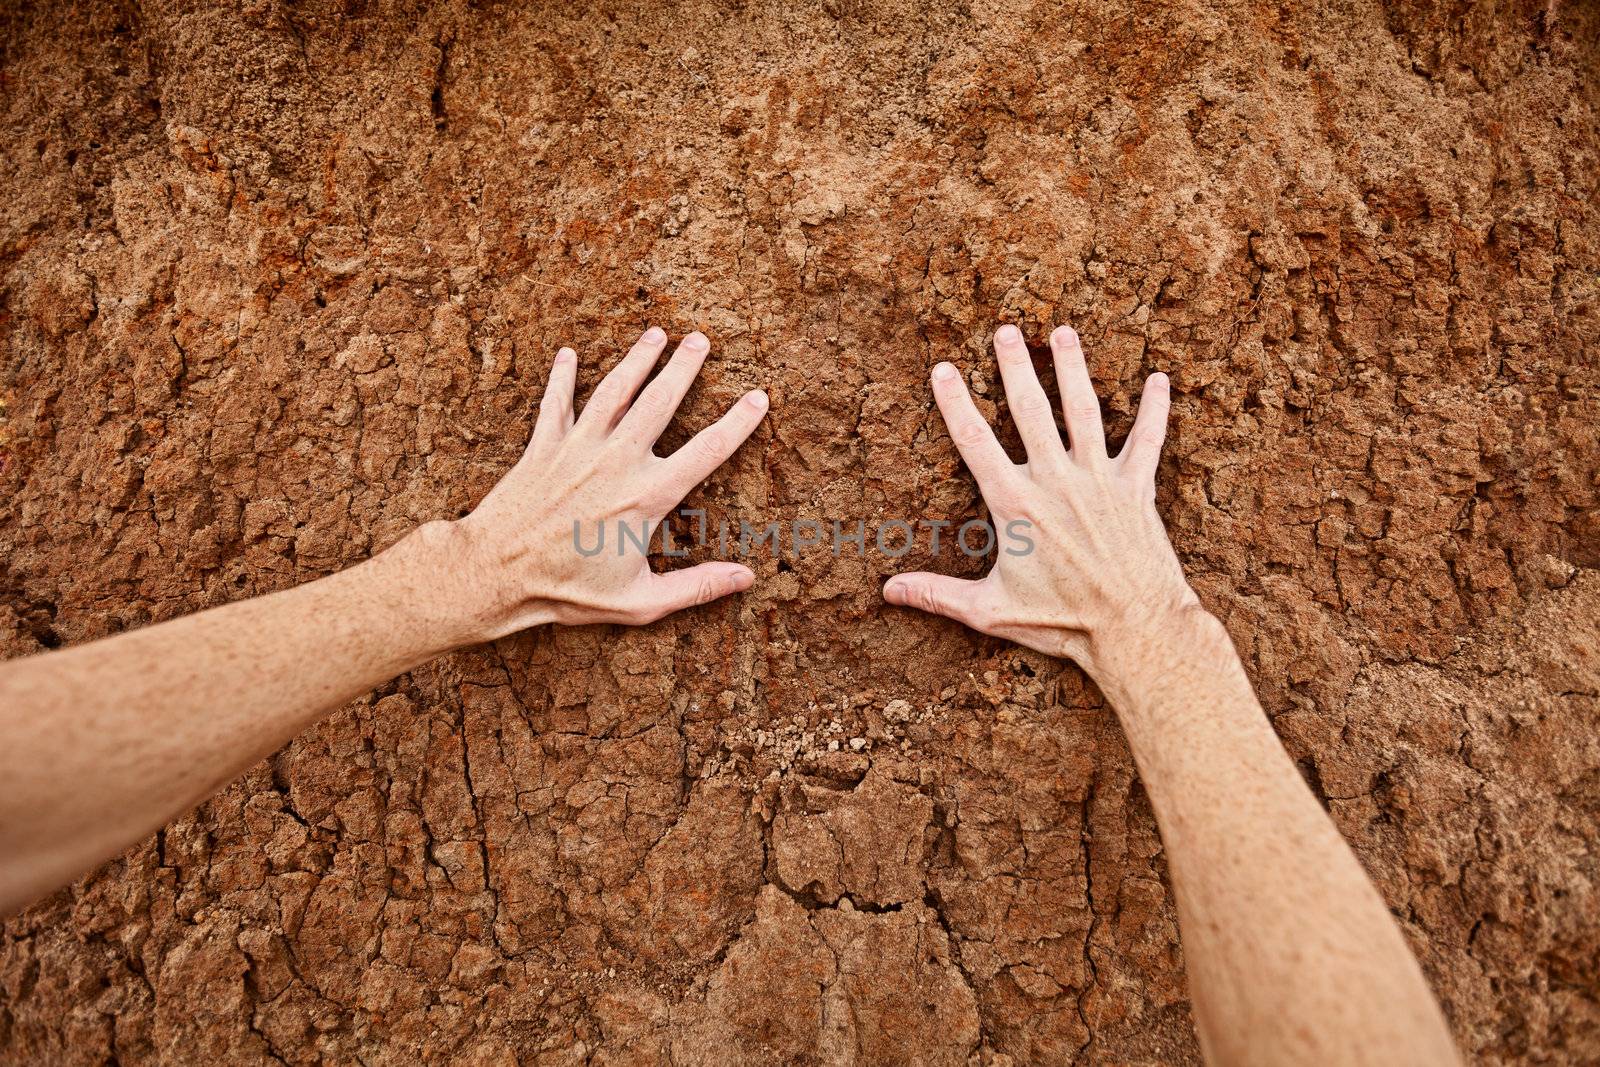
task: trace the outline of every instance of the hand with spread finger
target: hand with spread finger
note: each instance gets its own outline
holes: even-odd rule
[[[1063,325],[1050,336],[1070,447],[1064,442],[1020,331],[1009,324],[996,331],[994,347],[1009,404],[1027,453],[1025,464],[1013,463],[974,404],[959,372],[948,362],[933,369],[933,392],[951,436],[976,480],[999,529],[1021,520],[1034,547],[1027,552],[1001,550],[992,571],[980,580],[963,580],[928,572],[898,574],[884,585],[887,601],[950,617],[984,633],[1006,638],[1048,654],[1070,657],[1095,674],[1104,645],[1132,627],[1147,626],[1197,605],[1156,511],[1154,478],[1164,437],[1170,402],[1168,376],[1158,373],[1147,379],[1132,434],[1116,458],[1108,457],[1099,407],[1077,333]]]
[[[760,389],[747,393],[720,419],[667,458],[654,455],[653,446],[672,419],[709,353],[708,339],[697,331],[684,338],[656,379],[641,388],[666,346],[665,333],[652,327],[601,382],[580,415],[574,417],[575,352],[564,348],[557,354],[530,441],[520,461],[469,515],[453,525],[454,550],[447,554],[462,581],[460,602],[467,642],[487,640],[542,623],[648,623],[674,611],[749,588],[754,576],[749,568],[732,562],[710,562],[662,573],[653,573],[640,546],[687,494],[733,454],[762,420],[768,408],[768,396]]]
[[[1000,527],[1025,520],[1034,550],[1025,554],[1002,551],[989,575],[972,582],[924,572],[894,576],[884,587],[889,601],[949,616],[974,628],[1078,661],[1097,682],[1122,725],[1157,820],[1169,862],[1201,1047],[1210,1063],[1458,1063],[1442,1014],[1383,901],[1279,742],[1224,628],[1189,589],[1155,508],[1154,478],[1169,412],[1169,385],[1164,374],[1149,377],[1129,441],[1115,459],[1107,456],[1099,410],[1076,333],[1062,326],[1051,337],[1070,448],[1065,447],[1019,331],[1007,325],[996,333],[995,348],[1007,396],[1027,452],[1026,464],[1012,464],[948,362],[933,370],[933,391],[954,440]]]
[[[667,344],[662,330],[650,329],[602,380],[579,417],[574,418],[575,352],[563,348],[556,356],[531,440],[519,462],[465,519],[427,522],[373,558],[320,579],[66,649],[0,664],[0,856],[0,916],[68,880],[170,820],[338,705],[447,651],[543,623],[639,623],[749,587],[754,575],[742,564],[715,562],[653,574],[641,545],[583,556],[573,527],[626,524],[648,545],[648,531],[741,445],[764,417],[768,399],[761,390],[746,393],[724,416],[667,458],[652,450],[708,356],[706,337],[690,333],[653,381],[644,384]]]

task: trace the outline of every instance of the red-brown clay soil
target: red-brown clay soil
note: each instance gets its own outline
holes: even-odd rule
[[[709,333],[715,352],[668,446],[757,384],[774,397],[770,420],[692,502],[735,520],[972,518],[979,501],[929,401],[928,368],[953,357],[996,418],[1006,418],[986,340],[995,322],[1018,321],[1037,345],[1062,320],[1082,331],[1115,437],[1147,372],[1170,371],[1176,397],[1160,502],[1188,573],[1233,634],[1286,746],[1382,888],[1471,1056],[1489,1063],[1600,1060],[1600,487],[1600,211],[1600,9],[1575,1],[1380,5],[1376,0],[1088,2],[546,4],[90,3],[11,7],[4,24],[0,328],[0,641],[19,656],[311,580],[472,505],[520,452],[548,361],[561,342],[585,354],[584,389],[646,324]],[[118,861],[6,923],[0,957],[0,1056],[6,1063],[866,1063],[1193,1062],[1197,1056],[1162,845],[1114,716],[1077,668],[880,603],[881,579],[909,566],[975,574],[977,563],[923,542],[907,558],[760,560],[755,591],[645,628],[533,632],[439,660],[354,703]]]

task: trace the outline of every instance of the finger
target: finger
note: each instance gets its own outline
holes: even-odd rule
[[[1025,447],[1030,465],[1039,467],[1058,466],[1066,457],[1049,399],[1039,381],[1023,336],[1016,326],[1007,323],[997,330],[994,340],[995,351],[1009,406]]]
[[[758,426],[769,408],[769,398],[763,390],[755,390],[746,394],[717,422],[701,431],[670,456],[663,459],[662,499],[657,502],[662,511],[669,510],[727,460]]]
[[[915,608],[928,613],[948,617],[975,629],[983,630],[990,620],[987,590],[982,580],[966,580],[930,572],[909,572],[893,576],[885,583],[883,595],[890,604]]]
[[[559,442],[570,430],[573,424],[573,394],[577,363],[576,353],[571,348],[563,347],[556,353],[545,390],[540,401],[538,415],[527,448],[530,453]]]
[[[950,435],[964,461],[972,472],[986,499],[1016,472],[1016,467],[1000,445],[988,423],[976,408],[958,371],[949,362],[942,362],[933,367],[932,386],[935,398]]]
[[[646,576],[641,583],[642,591],[630,615],[640,623],[652,622],[670,613],[709,602],[722,597],[749,589],[754,583],[754,573],[746,566],[729,562],[708,562],[687,568]]]
[[[1166,434],[1170,408],[1170,381],[1166,374],[1158,372],[1148,377],[1144,386],[1134,425],[1118,457],[1118,464],[1143,479],[1154,480]]]
[[[616,434],[646,448],[652,446],[671,421],[701,368],[709,350],[709,342],[703,334],[695,332],[685,337],[659,375],[642,390],[618,425]]]
[[[643,334],[619,363],[601,380],[575,424],[579,432],[595,435],[607,434],[616,426],[637,391],[657,361],[665,345],[666,336],[659,327],[652,327]]]
[[[1051,343],[1072,455],[1078,463],[1091,465],[1103,463],[1107,456],[1099,404],[1089,375],[1078,335],[1070,326],[1060,326],[1052,333]]]

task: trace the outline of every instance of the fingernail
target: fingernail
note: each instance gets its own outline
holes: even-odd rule
[[[953,378],[958,374],[956,369],[950,362],[939,362],[933,369],[932,375],[935,380],[942,381],[946,381]]]
[[[570,348],[562,347],[557,353],[554,362],[558,365],[569,363],[575,361],[576,357],[575,351]]]
[[[700,351],[708,349],[709,342],[705,335],[696,330],[685,337],[683,343],[684,348],[694,351]]]
[[[904,605],[904,595],[903,584],[892,579],[884,586],[883,593],[884,599],[889,603],[895,605]]]
[[[642,335],[642,340],[652,343],[658,343],[665,340],[665,333],[661,328],[652,326]]]
[[[758,389],[748,394],[745,399],[752,407],[759,411],[764,411],[768,408],[770,401],[767,393],[763,390]]]
[[[1004,324],[996,331],[996,337],[997,341],[1007,344],[1013,344],[1018,343],[1023,339],[1020,331],[1015,325],[1009,324]]]
[[[1150,384],[1159,389],[1170,390],[1170,378],[1165,372],[1155,372],[1150,377]]]
[[[1078,335],[1070,326],[1062,325],[1055,330],[1052,335],[1052,341],[1059,345],[1070,345],[1078,341]]]
[[[755,577],[753,571],[746,568],[734,573],[732,583],[735,591],[744,591],[749,589],[754,583]]]

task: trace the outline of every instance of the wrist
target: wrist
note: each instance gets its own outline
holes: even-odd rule
[[[1154,803],[1171,787],[1171,776],[1186,757],[1202,750],[1227,753],[1230,760],[1283,758],[1282,747],[1260,705],[1240,657],[1222,622],[1196,602],[1100,636],[1104,648],[1092,675],[1120,722]]]
[[[401,605],[406,616],[421,631],[436,654],[487,640],[489,610],[481,592],[484,582],[470,550],[471,533],[459,522],[436,520],[425,523],[368,562]]]
[[[1136,697],[1164,680],[1188,674],[1191,664],[1238,658],[1222,622],[1204,608],[1186,585],[1185,596],[1154,610],[1145,610],[1097,629],[1089,635],[1090,652],[1088,671],[1119,713],[1138,702]]]

